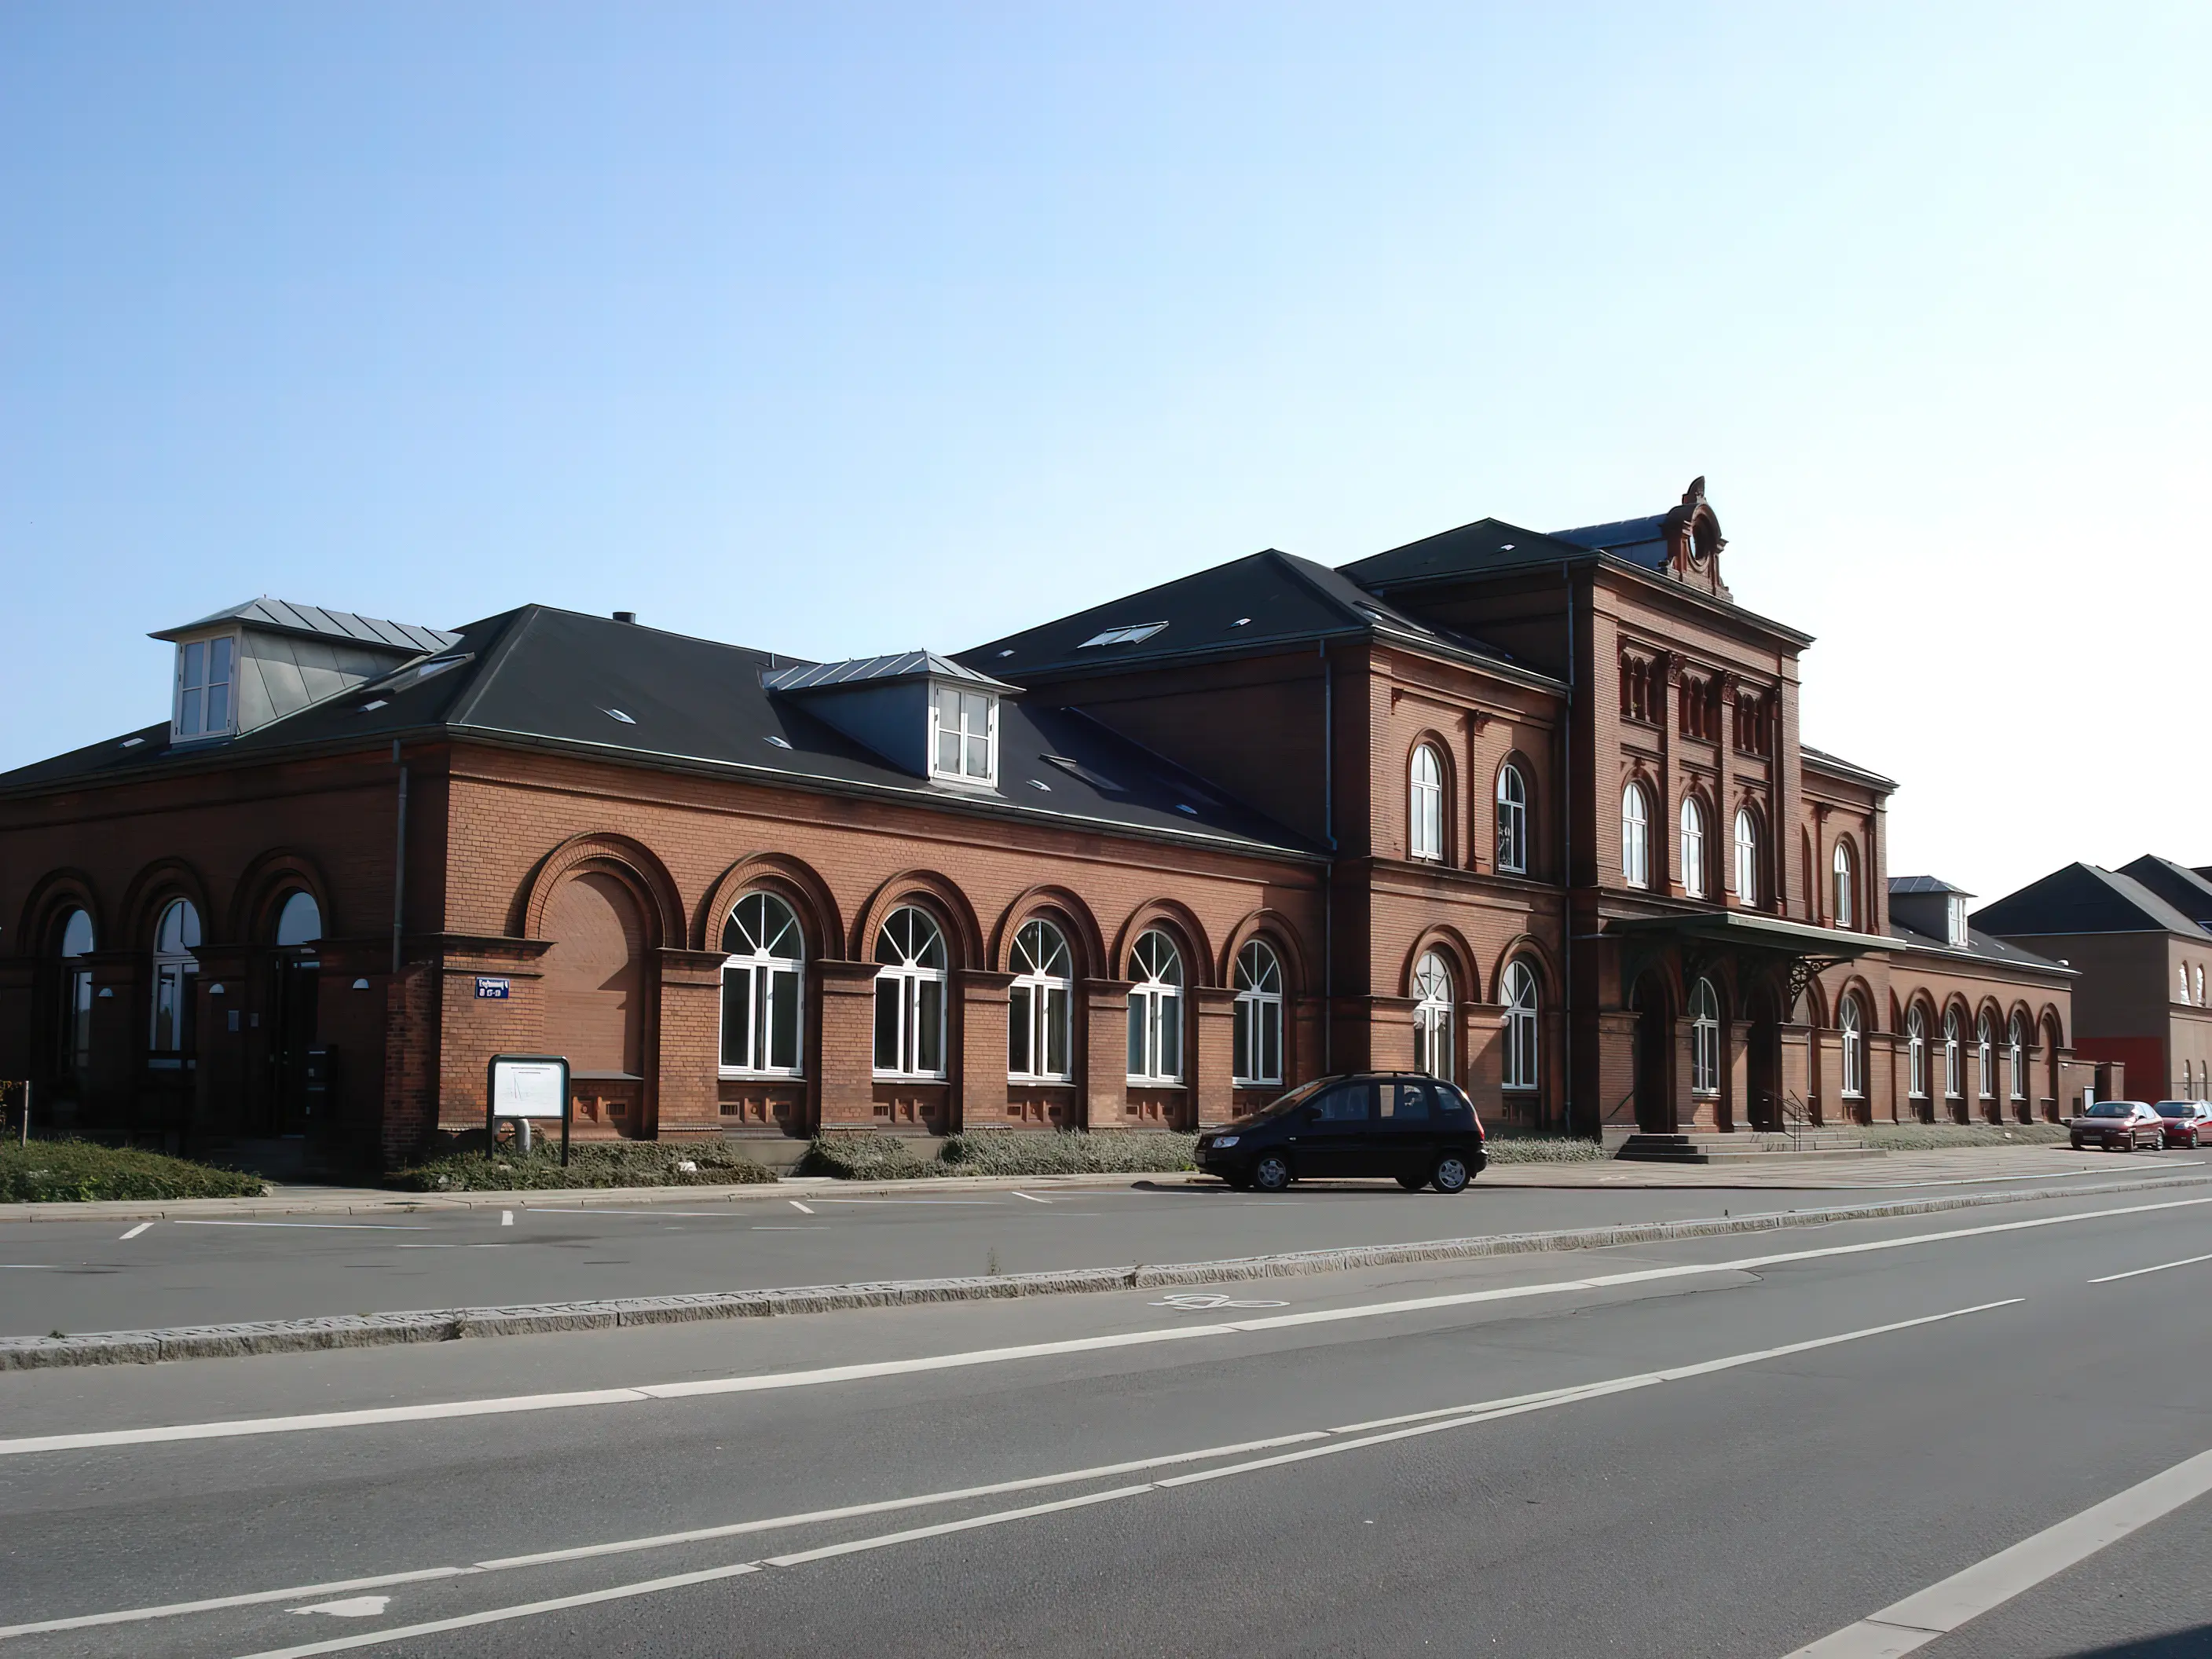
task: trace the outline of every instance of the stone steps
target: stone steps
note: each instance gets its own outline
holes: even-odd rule
[[[1881,1157],[1880,1150],[1865,1146],[1842,1131],[1811,1130],[1793,1139],[1784,1134],[1698,1133],[1630,1134],[1614,1155],[1626,1161],[1706,1164],[1712,1162],[1838,1160]]]

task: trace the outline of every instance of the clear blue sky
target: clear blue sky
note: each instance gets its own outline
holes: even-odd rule
[[[143,635],[261,592],[443,625],[536,599],[813,656],[969,645],[1049,615],[1269,544],[1337,562],[1488,514],[1541,529],[1658,509],[1708,474],[1739,599],[1820,635],[1805,662],[1807,738],[1896,776],[1892,869],[1936,871],[1992,896],[2071,857],[2117,864],[2146,848],[2212,862],[2206,554],[2212,7],[1158,5],[107,4],[12,0],[0,20],[0,548],[9,647],[0,659],[0,767],[144,724],[167,711],[167,653]]]

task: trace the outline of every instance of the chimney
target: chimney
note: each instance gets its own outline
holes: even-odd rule
[[[635,624],[637,620],[637,613],[630,611],[617,611],[612,613],[612,619],[620,623]]]

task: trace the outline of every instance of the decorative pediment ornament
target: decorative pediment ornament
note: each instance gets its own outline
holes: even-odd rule
[[[1692,482],[1678,505],[1668,513],[1665,522],[1670,566],[1677,578],[1726,596],[1728,591],[1719,577],[1718,556],[1726,544],[1715,514],[1705,496],[1705,479],[1701,476]]]

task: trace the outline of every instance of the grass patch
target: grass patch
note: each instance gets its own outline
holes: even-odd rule
[[[0,1202],[59,1202],[262,1196],[267,1188],[260,1177],[143,1150],[111,1147],[82,1140],[33,1140],[27,1146],[0,1142]]]
[[[1124,1131],[1094,1133],[1079,1131],[1030,1131],[993,1129],[953,1135],[942,1151],[943,1174],[1015,1176],[1179,1172],[1193,1170],[1195,1135],[1149,1131]]]
[[[1608,1155],[1601,1143],[1580,1137],[1539,1134],[1506,1134],[1494,1132],[1486,1138],[1485,1147],[1492,1164],[1570,1163],[1605,1161]]]
[[[473,1147],[464,1145],[388,1176],[386,1184],[405,1191],[441,1192],[746,1184],[774,1182],[776,1175],[739,1153],[720,1146],[665,1142],[572,1142],[570,1164],[562,1168],[557,1140],[537,1142],[527,1154],[483,1149],[480,1130]]]
[[[1995,1126],[1984,1123],[1963,1126],[1953,1124],[1879,1124],[1861,1127],[1842,1125],[1843,1132],[1879,1149],[1894,1151],[1921,1151],[1954,1147],[2014,1146],[2067,1143],[2070,1134],[2067,1125],[2045,1123]]]
[[[918,1158],[904,1137],[872,1131],[817,1134],[795,1171],[799,1174],[849,1180],[878,1181],[921,1178],[948,1173],[938,1159]]]

